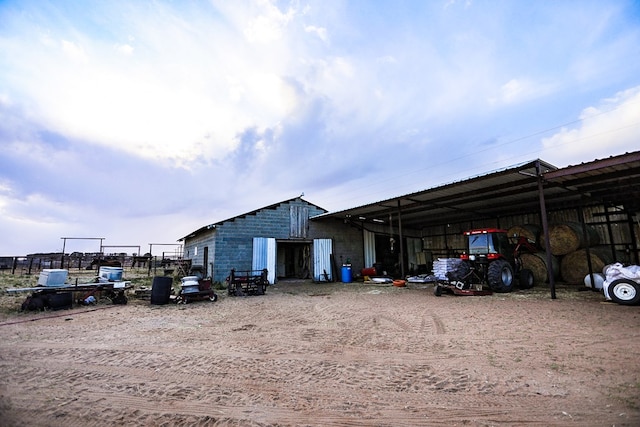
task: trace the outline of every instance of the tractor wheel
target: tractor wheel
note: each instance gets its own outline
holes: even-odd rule
[[[466,276],[470,273],[470,265],[467,261],[461,260],[453,269],[447,273],[449,280],[453,282],[458,281],[465,281]]]
[[[438,284],[436,284],[433,291],[435,296],[440,297],[442,294],[442,287]]]
[[[216,293],[214,293],[209,296],[209,301],[213,302],[217,301],[218,297]]]
[[[608,293],[613,302],[623,305],[637,305],[640,301],[640,284],[628,279],[618,279],[610,283],[608,287]]]
[[[522,289],[529,289],[534,287],[534,283],[535,281],[534,276],[532,271],[528,269],[522,269],[519,274],[519,287]]]
[[[488,280],[490,288],[495,292],[504,293],[509,292],[513,289],[514,279],[514,274],[511,266],[506,260],[497,260],[490,263],[488,269]]]

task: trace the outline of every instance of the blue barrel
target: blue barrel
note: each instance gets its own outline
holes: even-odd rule
[[[351,265],[349,264],[343,264],[342,269],[342,282],[345,283],[351,283],[352,281],[352,272]]]

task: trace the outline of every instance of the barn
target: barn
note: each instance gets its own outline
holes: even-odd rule
[[[269,268],[271,282],[292,277],[321,280],[340,280],[341,265],[349,262],[355,275],[364,268],[373,268],[394,277],[430,272],[433,259],[444,257],[457,257],[464,249],[463,231],[475,228],[525,229],[539,228],[535,238],[548,266],[572,259],[573,283],[598,266],[591,258],[599,253],[603,259],[640,264],[638,247],[640,200],[640,151],[564,168],[558,168],[540,159],[533,160],[478,176],[413,193],[335,212],[329,212],[298,197],[203,227],[182,238],[185,258],[192,259],[194,265],[202,265],[214,279],[222,281],[232,269]],[[555,255],[549,245],[549,232],[555,225],[576,223],[598,235],[591,246],[574,248],[583,252]],[[555,280],[567,280],[554,273],[548,278],[554,296]]]
[[[313,217],[325,214],[326,210],[305,200],[300,196],[251,211],[237,216],[204,226],[179,240],[183,244],[184,258],[192,260],[192,266],[200,266],[207,276],[211,276],[214,281],[224,281],[232,269],[239,271],[267,269],[269,282],[274,283],[281,279],[292,278],[307,278],[319,281],[330,281],[337,280],[335,273],[338,263],[347,261],[345,255],[340,260],[340,253],[362,253],[361,245],[352,246],[361,239],[359,230],[345,223],[340,224],[309,221]],[[353,259],[361,263],[362,255]]]

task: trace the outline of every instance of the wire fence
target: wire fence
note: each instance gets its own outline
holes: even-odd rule
[[[149,255],[130,255],[122,253],[116,254],[92,253],[74,253],[70,254],[56,253],[47,253],[45,254],[32,254],[21,256],[0,256],[0,274],[25,275],[37,274],[46,269],[66,269],[70,271],[98,270],[100,266],[113,266],[131,270],[146,271],[150,275],[153,271],[154,275],[158,269],[163,270],[165,274],[177,269],[187,273],[191,266],[191,261],[175,255],[168,256],[163,253],[162,257]]]

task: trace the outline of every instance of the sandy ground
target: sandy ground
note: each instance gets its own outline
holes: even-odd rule
[[[431,286],[415,285],[405,288],[351,284],[314,284],[303,282],[282,282],[269,288],[265,296],[227,297],[221,292],[218,302],[196,302],[186,305],[150,305],[148,301],[130,299],[129,305],[117,306],[102,302],[95,307],[40,313],[8,313],[0,317],[0,425],[5,426],[323,426],[462,426],[521,425],[640,426],[640,308],[606,303],[600,293],[559,290],[558,299],[551,301],[548,291],[534,290],[475,297],[433,296]]]

